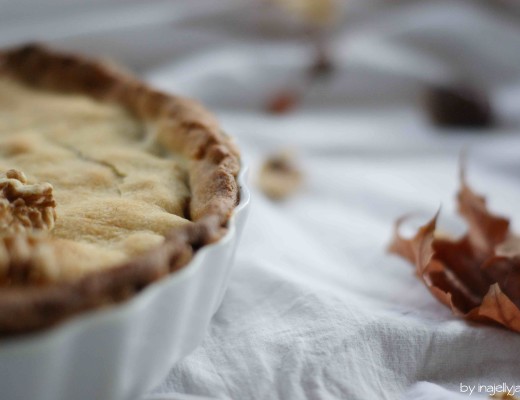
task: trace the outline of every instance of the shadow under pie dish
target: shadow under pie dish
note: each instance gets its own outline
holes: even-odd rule
[[[130,398],[162,376],[170,365],[195,347],[222,298],[237,237],[244,221],[248,194],[242,186],[240,156],[232,141],[221,131],[213,116],[195,102],[160,92],[130,76],[97,62],[32,45],[0,51],[0,332],[3,337],[0,347],[0,386],[8,398]],[[138,360],[147,367],[118,368],[121,357]],[[68,361],[82,375],[83,386],[65,373]],[[45,371],[44,365],[59,364],[62,376],[57,372]],[[24,386],[17,374],[33,384]],[[123,346],[140,344],[132,350]]]

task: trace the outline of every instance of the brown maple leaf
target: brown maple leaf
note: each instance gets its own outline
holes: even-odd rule
[[[435,236],[438,213],[428,223],[421,227],[412,239],[403,238],[398,231],[405,218],[399,219],[396,224],[394,237],[388,251],[406,259],[415,265],[417,275],[439,301],[452,309],[454,314],[472,321],[491,324],[498,324],[520,333],[520,238],[511,233],[509,220],[491,213],[487,208],[485,198],[474,193],[467,185],[463,168],[461,168],[461,186],[457,198],[459,212],[468,224],[467,233],[457,240]]]
[[[266,106],[266,110],[271,113],[280,115],[289,113],[298,107],[301,100],[302,95],[296,91],[286,90],[282,90],[269,100]]]
[[[489,97],[484,91],[465,85],[455,84],[451,86],[434,85],[427,88],[424,97],[425,103],[431,122],[438,127],[443,128],[474,128],[481,129],[490,128],[494,126],[496,122],[496,116]]]
[[[493,395],[490,395],[489,398],[494,399],[513,400],[520,400],[519,398],[513,395],[506,392],[501,392],[503,393],[497,393]]]

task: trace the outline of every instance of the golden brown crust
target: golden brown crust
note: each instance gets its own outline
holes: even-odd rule
[[[175,230],[167,237],[164,244],[145,254],[113,268],[92,273],[74,282],[1,288],[0,294],[0,335],[10,335],[42,329],[80,312],[121,301],[131,296],[150,283],[186,265],[200,247],[218,240],[222,235],[227,222],[238,201],[238,187],[236,178],[240,167],[239,153],[226,135],[222,133],[214,117],[195,102],[163,93],[153,89],[134,78],[101,64],[72,55],[56,53],[38,45],[29,45],[0,52],[0,72],[31,86],[52,91],[80,93],[104,101],[119,104],[141,119],[152,122],[155,127],[155,140],[166,149],[182,154],[188,161],[189,183],[192,195],[189,207],[189,216],[194,223]]]

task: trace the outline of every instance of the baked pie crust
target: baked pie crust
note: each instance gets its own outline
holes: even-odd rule
[[[186,265],[198,249],[221,238],[238,199],[237,175],[240,167],[239,153],[232,142],[220,129],[213,116],[193,101],[163,93],[112,67],[76,56],[54,52],[37,44],[0,51],[0,203],[0,335],[10,335],[42,329],[78,313],[122,301],[130,297],[152,282]]]

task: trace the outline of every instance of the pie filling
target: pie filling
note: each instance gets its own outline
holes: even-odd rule
[[[13,285],[17,283],[74,280],[92,271],[109,268],[147,251],[163,242],[165,236],[172,228],[191,223],[185,213],[190,198],[186,161],[179,155],[165,156],[154,150],[154,144],[147,135],[148,130],[144,123],[135,119],[119,106],[96,101],[82,95],[60,94],[33,89],[9,79],[0,77],[0,174],[0,188],[4,196],[0,199],[0,283]],[[26,232],[22,236],[13,232]]]

